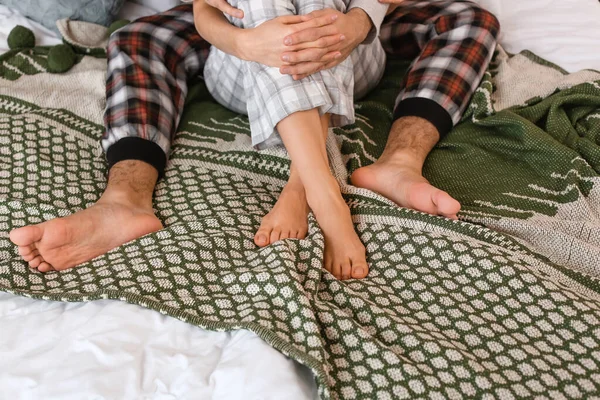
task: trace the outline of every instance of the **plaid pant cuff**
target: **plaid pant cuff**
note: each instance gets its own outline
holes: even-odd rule
[[[422,118],[427,120],[435,126],[441,138],[445,136],[453,127],[453,122],[449,112],[433,100],[425,98],[408,98],[399,102],[394,113],[394,121],[402,117],[413,116]]]
[[[121,161],[130,160],[137,160],[145,162],[151,165],[157,169],[159,181],[164,176],[167,158],[162,148],[157,144],[151,141],[137,137],[126,137],[121,139],[109,147],[106,154],[109,170],[116,164]]]

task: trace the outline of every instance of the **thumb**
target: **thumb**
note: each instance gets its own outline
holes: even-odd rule
[[[245,16],[243,11],[233,7],[225,0],[218,0],[217,7],[223,13],[235,18],[241,19]]]

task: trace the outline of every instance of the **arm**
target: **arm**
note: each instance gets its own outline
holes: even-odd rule
[[[326,15],[319,17],[309,18],[293,15],[279,17],[266,22],[255,28],[249,29],[241,29],[230,24],[223,14],[223,11],[230,15],[238,16],[241,11],[231,7],[225,0],[195,0],[193,5],[195,25],[200,35],[211,44],[222,51],[244,60],[256,62],[273,67],[281,68],[283,64],[282,53],[290,49],[284,43],[284,38],[298,31],[331,25],[337,17]],[[331,43],[339,41],[339,37],[325,41]],[[292,46],[293,51],[303,47],[299,46]],[[322,61],[333,59],[333,54]],[[209,5],[214,3],[218,8]]]
[[[240,45],[243,39],[242,37],[244,33],[242,29],[236,27],[229,22],[221,11],[207,4],[204,0],[193,2],[194,21],[196,28],[201,36],[212,45],[225,52],[239,58],[244,59],[241,54],[243,50]]]
[[[377,38],[378,38],[381,25],[385,17],[388,10],[388,5],[380,2],[376,2],[373,0],[352,0],[349,5],[349,14],[353,10],[361,10],[366,14],[369,19],[370,25],[369,31],[361,43],[370,43]]]

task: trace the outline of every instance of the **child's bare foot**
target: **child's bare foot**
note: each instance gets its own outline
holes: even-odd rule
[[[366,277],[369,270],[366,258],[366,251],[364,246],[355,231],[349,208],[341,196],[338,185],[332,177],[332,183],[327,186],[327,191],[310,194],[309,203],[325,236],[325,244],[324,267],[338,279],[344,280],[353,278],[361,279]]]
[[[302,185],[287,184],[283,189],[277,202],[273,208],[263,219],[254,239],[256,245],[263,247],[288,238],[303,239],[307,236],[308,226],[307,217],[309,212],[309,208],[307,203],[304,189]]]

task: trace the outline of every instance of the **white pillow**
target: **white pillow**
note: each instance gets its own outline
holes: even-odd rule
[[[541,57],[550,61],[572,73],[582,69],[591,69],[600,70],[600,1],[594,0],[473,0],[497,16],[501,25],[500,43],[509,53],[517,53],[523,50],[529,50]]]
[[[158,11],[164,11],[172,8],[182,3],[178,0],[129,0],[142,5],[148,7],[152,8]]]
[[[142,17],[149,16],[172,8],[183,3],[178,0],[130,0],[125,2],[118,16],[118,19],[127,19],[132,21]]]

